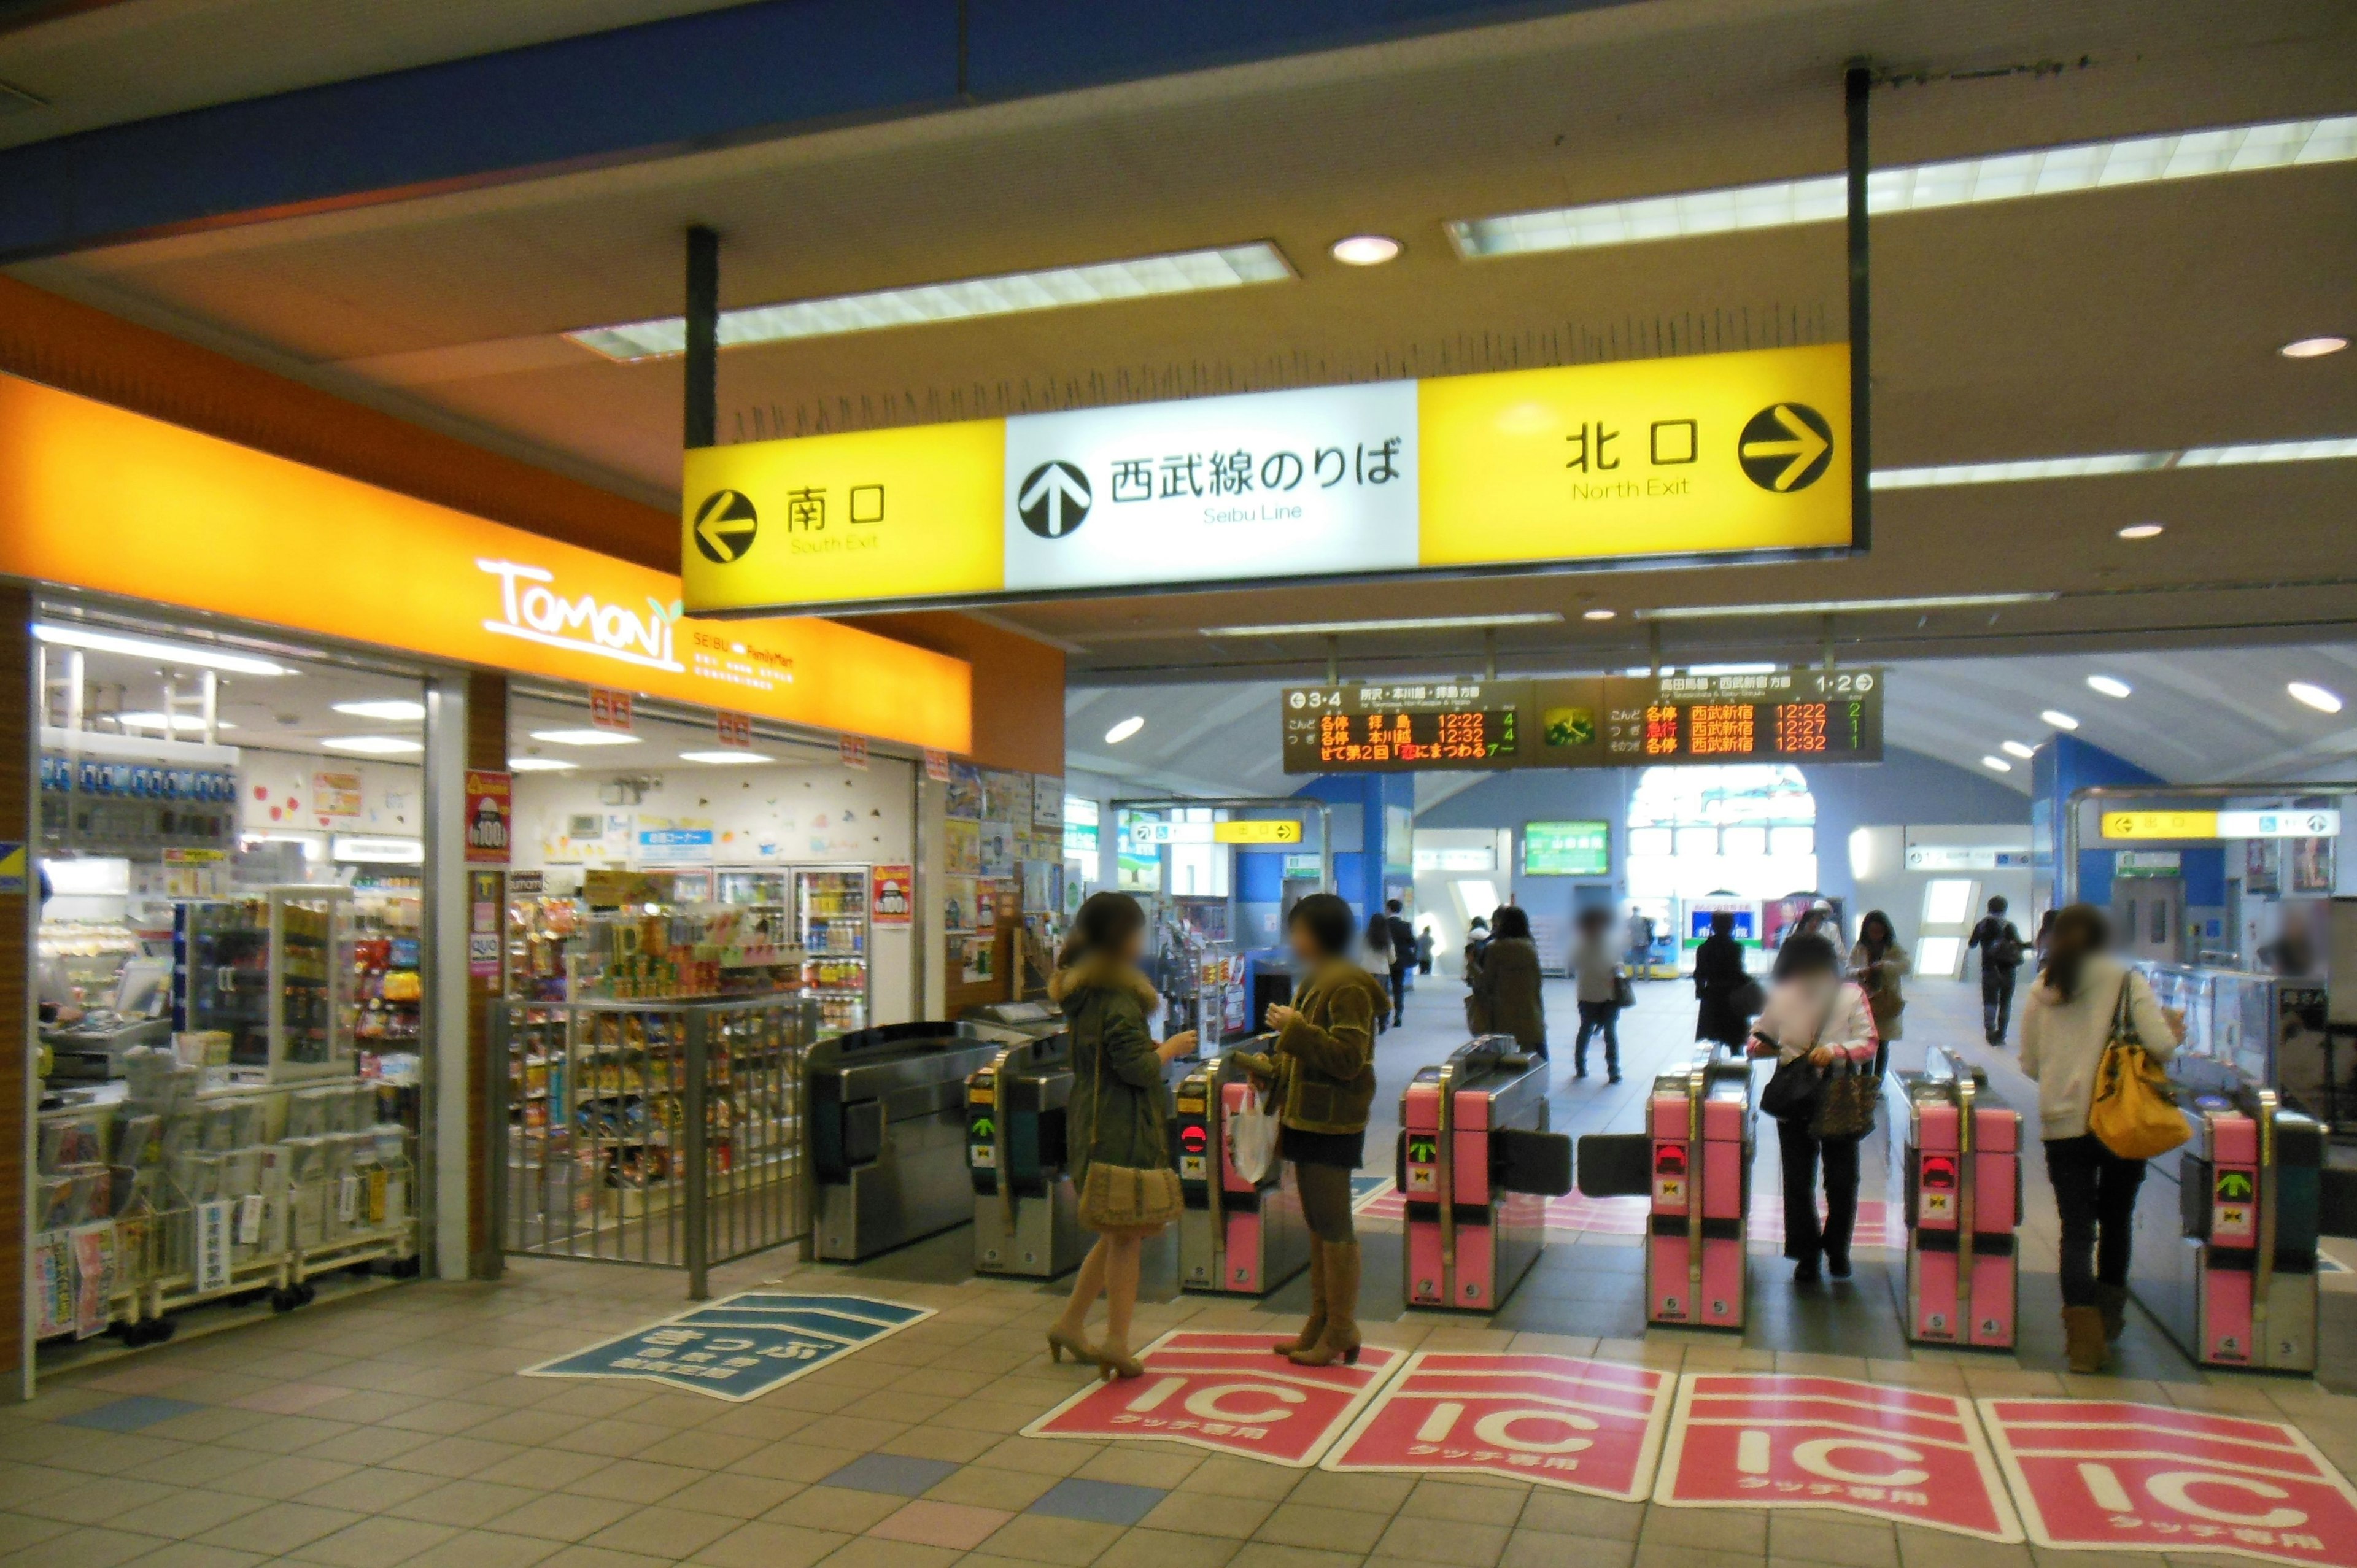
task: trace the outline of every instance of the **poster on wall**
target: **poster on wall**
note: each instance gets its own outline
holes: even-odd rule
[[[512,811],[511,775],[504,771],[467,769],[464,776],[466,834],[465,860],[470,864],[507,865],[511,854]]]
[[[2330,894],[2333,890],[2335,868],[2333,839],[2318,837],[2287,841],[2290,861],[2290,892],[2297,894]]]
[[[981,770],[971,764],[952,761],[949,765],[949,774],[944,811],[946,817],[953,821],[979,821],[984,813],[984,787]]]
[[[363,813],[362,777],[356,771],[317,770],[312,775],[312,805],[322,827],[359,822]]]
[[[871,868],[870,920],[872,925],[907,927],[912,923],[914,901],[913,869],[910,865],[876,865]]]
[[[944,822],[944,863],[946,875],[955,877],[973,877],[981,875],[980,826],[978,822],[952,819]]]
[[[942,903],[942,924],[944,930],[955,934],[962,934],[972,929],[974,924],[974,916],[976,905],[976,883],[972,877],[945,876]]]
[[[1036,775],[1032,779],[1032,822],[1035,827],[1060,834],[1064,822],[1062,779]]]
[[[978,823],[979,874],[986,877],[1007,878],[1015,875],[1016,855],[1015,835],[1011,824],[1004,820],[990,820]]]
[[[985,819],[1028,825],[1033,816],[1033,792],[1030,775],[986,768],[983,773],[985,790]]]
[[[951,779],[950,763],[947,752],[926,747],[923,756],[926,777],[933,782],[947,783]]]
[[[2273,895],[2280,892],[2280,841],[2270,839],[2251,839],[2244,842],[2244,891],[2245,895]]]
[[[963,980],[967,983],[989,982],[995,978],[995,934],[980,934],[963,938]]]
[[[716,834],[714,823],[708,819],[676,819],[640,813],[636,822],[637,857],[640,865],[660,866],[709,864],[714,858]]]

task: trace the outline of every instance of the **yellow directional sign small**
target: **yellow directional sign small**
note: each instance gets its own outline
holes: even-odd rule
[[[1819,413],[1805,405],[1779,403],[1755,415],[1742,432],[1738,455],[1747,476],[1764,488],[1782,494],[1812,484],[1824,472],[1833,445],[1829,425]]]

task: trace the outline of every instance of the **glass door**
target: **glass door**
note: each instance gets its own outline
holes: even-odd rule
[[[868,951],[867,866],[798,868],[793,874],[799,935],[803,948],[802,989],[819,1002],[821,1039],[866,1027],[869,999]]]

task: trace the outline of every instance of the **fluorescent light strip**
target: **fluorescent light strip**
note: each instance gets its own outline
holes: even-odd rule
[[[263,658],[53,624],[36,622],[31,628],[36,638],[44,643],[160,660],[167,662],[260,676],[280,676],[291,672],[284,666]]]
[[[1870,475],[1869,488],[1877,491],[2161,471],[2172,469],[2335,459],[2357,457],[2357,438],[2331,438],[2183,448],[2172,451],[2127,453],[1878,470]]]
[[[1259,242],[742,308],[720,313],[716,338],[722,348],[855,333],[890,328],[969,319],[1115,301],[1225,289],[1291,279],[1297,274],[1272,242]],[[630,363],[684,352],[684,317],[670,317],[568,332],[565,337],[611,360]]]
[[[2357,115],[2083,144],[1870,171],[1867,202],[1870,214],[1898,213],[2237,172],[2357,159]],[[1618,245],[1656,240],[1839,220],[1846,215],[1846,177],[1835,175],[1447,222],[1444,227],[1461,256],[1471,259]]]
[[[1288,623],[1200,628],[1200,635],[1211,637],[1249,637],[1298,635],[1336,635],[1363,632],[1482,628],[1513,626],[1561,624],[1565,618],[1561,612],[1533,612],[1481,616],[1439,617],[1329,622]]]
[[[1749,605],[1672,607],[1635,610],[1638,618],[1665,620],[1738,618],[1768,616],[1821,615],[1977,608],[2054,601],[2061,596],[2055,591],[2036,592]]]

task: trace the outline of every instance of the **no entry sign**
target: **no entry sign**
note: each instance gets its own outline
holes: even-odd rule
[[[1275,1336],[1181,1331],[1164,1335],[1143,1352],[1145,1377],[1089,1385],[1022,1430],[1030,1437],[1165,1439],[1298,1468],[1312,1466],[1402,1361],[1401,1352],[1368,1345],[1356,1367],[1299,1368],[1271,1353]]]
[[[1682,1379],[1653,1500],[1673,1506],[1828,1508],[2007,1542],[2024,1539],[1969,1402],[1960,1397],[1836,1379],[1758,1374],[1692,1374]]]
[[[2276,1422],[2116,1402],[2059,1400],[1984,1400],[1981,1405],[1986,1423],[2034,1543],[2052,1548],[2112,1551],[2133,1549],[2184,1553],[2224,1552],[2285,1563],[2357,1565],[2357,1493],[2297,1428]]]
[[[1650,1490],[1674,1380],[1645,1368],[1546,1355],[1419,1351],[1376,1397],[1322,1462],[1329,1470],[1477,1471],[1629,1500],[1641,1499]]]
[[[753,1292],[731,1296],[525,1370],[524,1376],[637,1378],[734,1402],[748,1401],[933,1315],[932,1310],[861,1296]]]

